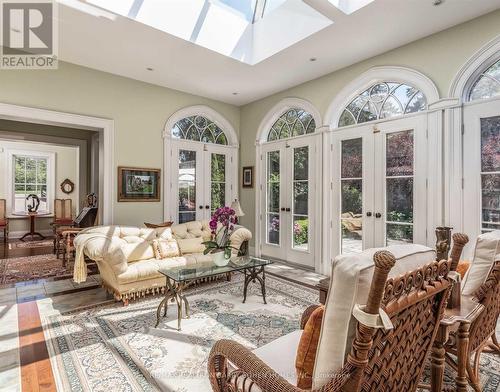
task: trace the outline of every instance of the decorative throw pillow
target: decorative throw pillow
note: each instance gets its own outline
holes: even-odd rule
[[[458,263],[456,271],[460,274],[462,279],[463,279],[470,266],[470,262],[468,261],[463,260]]]
[[[321,327],[324,311],[324,306],[320,306],[311,314],[305,326],[300,339],[297,352],[295,364],[297,375],[297,387],[304,389],[312,389],[312,379],[316,355],[320,334]]]
[[[202,237],[194,237],[196,238],[179,239],[177,240],[180,250],[181,254],[199,253],[203,253],[206,247],[201,243],[204,242],[204,241]]]
[[[160,240],[154,239],[152,245],[156,260],[157,259],[162,259],[172,257],[180,256],[180,252],[178,244],[176,240]]]

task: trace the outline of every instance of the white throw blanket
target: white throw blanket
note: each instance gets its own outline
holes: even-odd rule
[[[87,269],[86,264],[84,258],[84,250],[87,244],[93,240],[100,238],[110,239],[108,235],[97,233],[91,233],[87,234],[83,233],[79,233],[74,242],[75,246],[75,259],[73,279],[75,283],[81,283],[86,281],[87,277]]]

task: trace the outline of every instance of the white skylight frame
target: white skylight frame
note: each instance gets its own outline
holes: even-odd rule
[[[92,0],[85,0],[86,3],[134,20],[185,40],[204,47],[247,64],[254,65],[321,30],[331,25],[332,21],[301,0],[247,0],[245,11],[241,7],[243,0]]]

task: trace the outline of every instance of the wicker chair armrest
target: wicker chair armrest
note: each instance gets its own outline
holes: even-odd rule
[[[291,384],[268,366],[246,347],[232,340],[222,339],[217,342],[212,348],[208,360],[208,368],[209,376],[213,391],[221,392],[230,390],[247,391],[257,390],[256,385],[261,391],[272,392],[297,392],[302,390]],[[228,360],[231,364],[228,370]],[[234,388],[234,384],[238,385],[238,388]],[[229,385],[233,385],[232,389]]]
[[[301,317],[300,324],[300,329],[304,329],[306,324],[310,317],[313,312],[318,308],[322,306],[321,304],[315,304],[307,307],[304,311]]]

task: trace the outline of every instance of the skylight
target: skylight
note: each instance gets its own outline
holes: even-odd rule
[[[350,14],[360,9],[373,2],[375,0],[328,0],[328,1],[343,12],[349,15]]]
[[[86,2],[165,32],[243,62],[254,65],[332,24],[331,20],[300,0],[147,0],[86,0]]]

